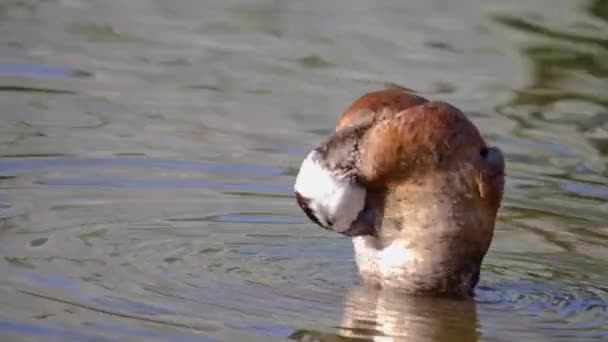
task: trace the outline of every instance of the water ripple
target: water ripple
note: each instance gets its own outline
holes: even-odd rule
[[[45,65],[37,65],[33,64],[31,65],[0,65],[0,76],[5,75],[37,76],[52,77],[93,77],[92,73],[87,71],[71,69],[66,67]]]
[[[267,184],[235,183],[218,182],[201,180],[161,179],[150,179],[146,180],[130,179],[104,178],[50,178],[35,181],[36,184],[54,186],[96,186],[105,187],[153,189],[151,188],[178,189],[191,189],[202,188],[221,189],[235,191],[271,193],[286,193],[291,191],[292,187]]]
[[[6,156],[0,159],[0,172],[12,172],[24,170],[51,168],[65,168],[70,167],[92,168],[105,167],[109,168],[114,167],[148,167],[169,169],[217,172],[248,173],[263,175],[279,175],[285,172],[283,168],[264,166],[259,166],[236,164],[216,164],[199,161],[185,161],[169,160],[146,158],[113,158],[83,159],[67,157],[46,157],[27,158]]]

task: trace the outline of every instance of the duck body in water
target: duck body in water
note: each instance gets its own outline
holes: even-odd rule
[[[471,296],[478,281],[482,261],[491,243],[504,185],[504,158],[499,148],[488,147],[475,126],[460,110],[446,103],[430,101],[402,90],[388,89],[366,94],[355,101],[340,117],[335,133],[311,152],[302,164],[294,187],[298,203],[310,219],[324,228],[352,237],[358,270],[365,283],[416,294]]]

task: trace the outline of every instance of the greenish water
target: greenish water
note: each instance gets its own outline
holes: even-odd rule
[[[0,272],[0,341],[346,341],[350,340],[413,341],[596,341],[608,339],[608,41],[608,1],[520,0],[391,1],[187,0],[5,0],[0,5]],[[465,110],[490,142],[503,148],[508,162],[506,193],[491,251],[485,260],[478,296],[471,303],[407,297],[358,287],[349,239],[319,229],[303,217],[291,194],[294,175],[308,149],[330,132],[339,114],[355,97],[388,84],[403,85],[431,98],[445,100]]]

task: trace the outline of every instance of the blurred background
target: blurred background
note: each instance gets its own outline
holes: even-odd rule
[[[307,1],[285,0],[128,0],[3,0],[0,4],[0,303],[0,340],[5,341],[306,341],[389,340],[428,341],[556,341],[601,340],[608,336],[608,113],[608,1],[546,0],[455,0]],[[389,85],[406,86],[429,98],[448,101],[467,113],[491,144],[500,146],[508,158],[506,193],[491,251],[485,260],[480,288],[473,304],[393,298],[359,288],[349,239],[316,228],[296,206],[291,192],[295,174],[307,151],[332,131],[339,114],[359,95]]]

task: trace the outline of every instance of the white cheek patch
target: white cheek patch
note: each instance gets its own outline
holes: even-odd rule
[[[339,177],[333,172],[326,169],[317,161],[320,157],[316,151],[312,151],[303,162],[297,177],[294,190],[309,201],[308,205],[322,225],[337,232],[343,232],[348,230],[359,214],[364,207],[366,192],[364,188]]]

